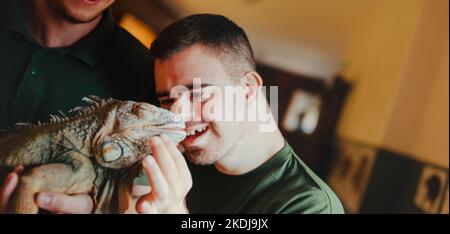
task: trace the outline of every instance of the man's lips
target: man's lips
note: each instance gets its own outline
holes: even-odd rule
[[[88,5],[93,5],[101,1],[99,0],[83,0],[81,1]]]

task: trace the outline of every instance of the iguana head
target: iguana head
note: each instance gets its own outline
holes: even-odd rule
[[[116,169],[130,166],[144,157],[151,154],[151,151],[148,142],[150,138],[165,133],[174,143],[178,143],[184,139],[186,135],[184,122],[181,118],[166,110],[147,103],[128,101],[120,101],[109,99],[108,103],[109,107],[105,116],[101,127],[95,136],[93,141],[95,158],[99,165],[104,167]]]

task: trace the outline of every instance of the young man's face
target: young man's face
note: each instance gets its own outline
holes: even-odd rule
[[[222,107],[219,103],[223,101],[222,96],[212,92],[223,90],[226,86],[233,87],[237,85],[236,78],[231,78],[220,60],[214,56],[208,53],[204,47],[198,45],[194,45],[181,51],[167,59],[157,59],[155,63],[155,68],[156,90],[162,107],[187,117],[186,128],[189,136],[181,143],[185,149],[185,154],[188,159],[194,163],[198,164],[207,165],[215,163],[230,151],[236,144],[243,135],[242,122],[236,121],[219,121],[221,113],[225,112],[227,108],[223,108],[220,112],[218,108]],[[175,86],[186,86],[189,90],[186,95],[182,95],[174,97],[170,97],[170,93]],[[193,87],[193,78],[200,78],[202,87],[200,95],[196,96],[198,94]],[[212,106],[216,107],[211,109],[206,109]]]
[[[95,19],[107,8],[116,0],[46,0],[55,10],[59,14],[64,18],[73,23],[87,23]]]

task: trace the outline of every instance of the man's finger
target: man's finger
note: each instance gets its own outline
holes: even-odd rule
[[[8,206],[10,198],[15,189],[17,185],[19,180],[19,176],[15,173],[13,172],[9,174],[5,180],[0,189],[0,213],[6,213],[7,211]]]
[[[150,144],[152,152],[152,153],[160,168],[162,173],[167,180],[168,184],[174,184],[178,178],[178,174],[177,169],[174,162],[173,161],[172,157],[160,137],[154,137],[150,139]]]
[[[36,197],[36,202],[39,207],[48,211],[55,213],[78,214],[84,214],[91,213],[93,209],[93,202],[91,197],[85,194],[75,195],[67,195],[59,193],[45,192],[40,192]]]
[[[15,167],[13,171],[15,173],[18,175],[21,175],[23,173],[24,169],[25,168],[21,165],[19,165]]]
[[[136,211],[140,214],[158,214],[156,206],[152,203],[147,201],[139,201],[136,206]]]
[[[185,159],[184,157],[172,141],[165,134],[161,134],[161,138],[165,144],[167,149],[172,157],[174,163],[177,169],[179,178],[185,183],[190,184],[192,184],[192,181],[190,172]]]
[[[150,156],[147,157],[143,159],[143,168],[151,187],[151,193],[144,196],[144,198],[149,198],[152,196],[157,200],[166,198],[168,196],[169,190],[169,186],[156,162],[154,158]],[[149,199],[144,199],[147,200]]]

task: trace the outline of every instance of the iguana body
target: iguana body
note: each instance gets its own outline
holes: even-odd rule
[[[175,143],[180,142],[185,136],[183,121],[168,111],[146,103],[139,103],[128,101],[120,101],[112,99],[104,100],[93,96],[86,99],[92,105],[84,108],[75,108],[75,117],[52,116],[52,122],[45,124],[38,124],[0,138],[0,180],[4,181],[4,175],[17,165],[23,165],[26,169],[20,180],[11,200],[10,209],[11,213],[38,213],[38,208],[34,202],[34,195],[41,191],[67,193],[65,194],[91,193],[96,203],[95,213],[123,213],[128,207],[131,196],[131,188],[133,180],[139,171],[139,162],[143,157],[152,154],[147,141],[150,137],[164,133]]]

